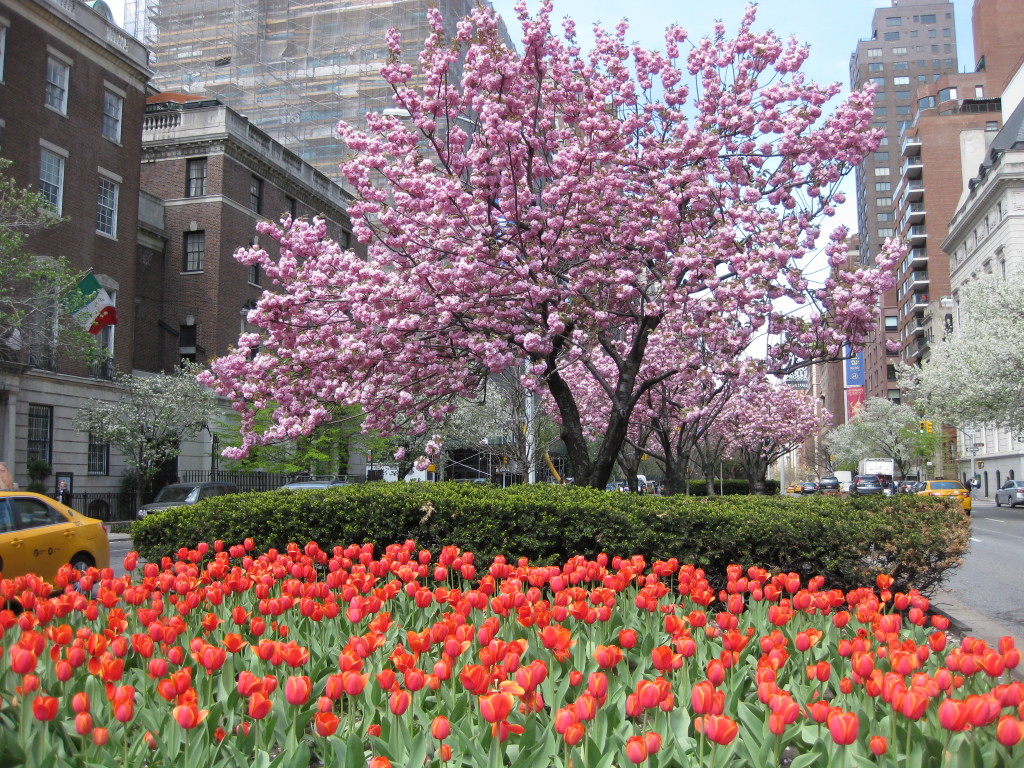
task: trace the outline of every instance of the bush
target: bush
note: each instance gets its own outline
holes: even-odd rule
[[[560,563],[575,555],[642,555],[649,560],[673,558],[696,564],[710,574],[723,574],[731,562],[800,574],[804,579],[821,574],[829,586],[846,590],[873,583],[876,574],[891,574],[895,591],[916,588],[928,594],[960,563],[968,542],[969,520],[953,501],[912,496],[837,498],[831,497],[789,498],[758,496],[698,497],[663,497],[605,492],[587,488],[529,485],[500,488],[463,483],[416,484],[368,483],[328,489],[235,494],[153,514],[132,525],[133,542],[143,557],[156,561],[182,547],[218,540],[234,544],[250,537],[261,551],[314,540],[328,552],[333,546],[371,542],[379,549],[411,539],[434,552],[449,544],[472,552],[484,563],[501,554],[512,561],[524,556],[534,563]]]

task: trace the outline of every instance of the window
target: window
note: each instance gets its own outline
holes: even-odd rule
[[[894,214],[891,212],[877,212],[876,215],[876,219],[880,222],[890,222],[894,220]]]
[[[910,80],[908,76],[898,76],[893,78],[893,84],[898,86],[901,85],[909,85]]]
[[[11,502],[17,513],[19,530],[28,530],[67,522],[63,515],[55,509],[37,499],[30,497],[19,498],[14,497]]]
[[[184,233],[184,257],[183,272],[200,272],[204,269],[205,246],[205,231],[193,231]]]
[[[256,286],[260,286],[261,274],[260,268],[258,264],[251,264],[248,268],[248,273],[247,282],[251,285]]]
[[[918,108],[919,110],[935,108],[936,104],[935,96],[927,96],[918,100]]]
[[[943,34],[943,38],[951,38],[951,29],[949,28],[943,28],[942,32]]]
[[[901,393],[899,389],[889,389],[887,393],[887,399],[894,404],[898,405],[901,404]],[[898,353],[892,353],[897,355]]]
[[[875,106],[873,112],[874,116],[879,117],[884,117],[886,114],[886,108],[883,106]]]
[[[6,38],[7,28],[5,24],[0,23],[0,82],[3,82],[4,78],[4,70],[6,47]]]
[[[895,110],[896,115],[908,115],[912,113],[911,105],[896,105]]]
[[[62,199],[65,161],[65,157],[42,148],[40,166],[40,191],[59,216],[62,212]]]
[[[205,186],[207,174],[207,159],[204,157],[200,158],[192,158],[187,160],[187,172],[186,197],[194,197],[206,195]]]
[[[890,175],[890,170],[888,166],[883,166],[874,168],[874,176],[886,176]]]
[[[885,316],[885,330],[888,332],[895,332],[898,328],[898,316]]]
[[[885,66],[881,63],[869,63],[868,68],[869,72],[882,72]]]
[[[194,323],[194,319],[189,318],[190,324],[179,325],[179,357],[190,362],[196,362],[197,344],[197,327]]]
[[[286,206],[288,214],[294,219],[297,215],[297,203],[296,199],[290,196],[286,196]]]
[[[897,381],[897,374],[896,367],[893,363],[886,366],[887,378],[888,381]]]
[[[875,188],[876,192],[885,192],[891,190],[891,182],[875,182]]]
[[[96,226],[97,232],[116,238],[117,228],[117,219],[119,184],[102,176],[99,180],[99,186],[97,206],[97,221]]]
[[[948,88],[942,89],[938,92],[938,101],[956,100],[958,97],[957,89],[953,86]]]
[[[51,406],[29,404],[27,457],[29,461],[40,460],[52,465],[52,434],[53,410]]]
[[[894,236],[894,230],[890,228],[881,228],[877,230],[877,235],[879,239],[883,239],[890,238]]]
[[[874,161],[878,163],[889,162],[889,152],[874,152],[873,157]]]
[[[892,51],[893,55],[902,56],[907,54],[907,47],[894,47]]]
[[[45,93],[45,105],[63,114],[67,115],[67,102],[69,73],[70,69],[69,65],[51,56],[48,60]]]
[[[994,132],[999,130],[998,121],[987,121],[985,127],[985,132]]]
[[[922,14],[920,18],[921,23],[928,24],[932,24],[936,23],[936,14]]]
[[[911,92],[908,90],[897,90],[894,94],[896,99],[901,100],[909,100],[911,97]]]
[[[896,16],[898,17],[886,17],[886,26],[902,26],[902,17]]]
[[[886,82],[884,77],[871,77],[868,81],[874,84],[880,88],[885,86],[885,82]]]
[[[937,37],[937,30],[933,28],[928,30],[928,38],[931,39],[936,39]]]
[[[909,62],[905,61],[898,61],[893,63],[893,71],[905,71],[909,70]]]
[[[867,58],[878,58],[882,56],[882,48],[872,48],[867,50]]]
[[[891,206],[892,202],[892,197],[879,197],[875,199],[875,205],[878,207],[886,207]]]
[[[121,134],[121,124],[124,98],[108,90],[104,92],[103,107],[103,112],[102,135],[106,138],[114,142],[120,142]]]
[[[94,475],[109,475],[109,444],[99,442],[95,435],[91,431],[88,435],[88,473]]]
[[[897,31],[884,32],[883,39],[886,41],[898,41],[900,38],[900,33],[901,32]]]
[[[254,175],[251,177],[250,196],[250,209],[258,214],[262,213],[263,197],[263,180]]]

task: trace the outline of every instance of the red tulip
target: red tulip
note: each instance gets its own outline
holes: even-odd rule
[[[192,729],[201,723],[209,712],[206,710],[199,710],[197,705],[192,704],[186,705],[179,705],[173,708],[172,715],[180,727],[184,729]]]
[[[9,649],[10,667],[15,674],[21,675],[28,674],[34,671],[38,659],[37,654],[18,645],[14,645]]]
[[[627,741],[625,747],[626,758],[635,765],[643,762],[647,759],[648,753],[646,742],[642,736],[632,736]]]
[[[716,658],[709,661],[707,666],[706,675],[708,680],[716,687],[720,685],[724,682],[726,669],[724,664],[721,659]]]
[[[93,727],[93,721],[90,712],[81,712],[75,715],[75,727],[76,733],[83,736],[91,732]]]
[[[847,745],[856,740],[859,729],[859,719],[856,713],[835,709],[830,714],[827,720],[827,725],[834,741],[841,745]]]
[[[448,719],[445,716],[441,715],[434,718],[431,725],[431,733],[433,737],[438,740],[444,740],[450,735],[451,729]]]
[[[402,690],[396,690],[391,692],[389,699],[389,708],[392,713],[399,716],[405,713],[411,703],[411,695],[408,691]]]
[[[273,704],[269,697],[262,691],[256,691],[249,696],[248,713],[251,718],[259,720],[264,718],[273,708]]]
[[[1024,734],[1024,723],[1019,719],[1010,715],[1004,715],[998,719],[996,730],[996,737],[998,742],[1005,747],[1013,747],[1019,742]]]
[[[291,676],[286,680],[285,687],[285,698],[288,703],[297,706],[305,704],[310,698],[312,691],[311,679],[307,676]]]
[[[563,739],[567,745],[574,746],[580,742],[585,734],[585,726],[580,722],[574,722],[567,726],[564,732],[562,733]]]
[[[873,755],[878,756],[886,754],[887,750],[887,738],[880,736],[872,736],[869,742],[869,748]]]
[[[482,717],[488,722],[495,723],[503,721],[507,718],[515,704],[515,698],[508,692],[501,691],[483,695],[479,697],[479,704]]]
[[[56,716],[58,709],[59,701],[56,697],[48,696],[36,696],[32,702],[32,708],[33,716],[38,720],[43,722],[53,720]]]
[[[322,737],[326,738],[332,735],[336,732],[340,722],[339,717],[332,712],[318,712],[314,717],[314,726],[317,734]]]
[[[593,657],[601,668],[608,669],[615,667],[624,657],[622,649],[614,645],[597,645],[593,653]]]
[[[618,643],[621,648],[631,649],[636,646],[638,639],[637,631],[633,629],[621,629],[618,635]]]
[[[109,732],[107,728],[97,727],[91,733],[91,739],[94,744],[101,747],[107,744],[109,737]]]
[[[648,754],[656,754],[660,749],[662,745],[662,738],[660,734],[654,731],[649,731],[644,734],[644,738],[647,748]]]
[[[695,718],[694,723],[695,728],[709,739],[723,746],[732,742],[738,734],[738,724],[727,716],[711,714]]]

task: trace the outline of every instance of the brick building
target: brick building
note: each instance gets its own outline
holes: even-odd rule
[[[99,0],[89,5],[73,0],[0,0],[0,156],[13,161],[10,171],[18,185],[43,192],[67,221],[28,240],[27,249],[42,256],[64,256],[76,270],[91,270],[122,312],[120,323],[103,331],[97,338],[118,368],[130,371],[135,332],[131,308],[135,291],[136,231],[142,114],[149,75],[146,49],[114,24],[108,8]],[[23,347],[10,353],[0,369],[0,459],[11,467],[19,484],[27,483],[26,465],[29,459],[40,459],[75,479],[76,490],[90,483],[95,489],[116,489],[116,473],[111,471],[109,450],[71,428],[72,416],[84,400],[111,396],[110,365],[94,370],[59,359],[43,340],[25,338]]]
[[[244,325],[244,316],[267,286],[257,267],[246,267],[232,258],[236,250],[259,242],[255,227],[258,220],[278,220],[284,213],[299,217],[323,216],[328,222],[328,235],[344,246],[349,245],[351,229],[345,213],[348,198],[339,186],[276,142],[242,116],[215,100],[204,100],[163,93],[150,97],[144,120],[141,189],[163,203],[163,222],[151,230],[162,230],[162,247],[154,250],[152,242],[140,250],[140,283],[135,306],[140,335],[135,351],[136,367],[148,370],[170,370],[183,358],[202,363],[234,346]]]

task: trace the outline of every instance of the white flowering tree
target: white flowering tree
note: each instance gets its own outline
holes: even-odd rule
[[[838,465],[857,464],[862,458],[875,457],[890,458],[894,460],[896,476],[903,477],[916,460],[931,455],[939,438],[937,434],[929,435],[920,435],[919,426],[920,416],[914,408],[908,405],[894,403],[884,398],[871,398],[866,401],[854,419],[828,433],[826,441]]]
[[[903,368],[900,373],[900,383],[908,392],[920,411],[939,421],[962,428],[969,424],[988,424],[1007,429],[1018,435],[1024,435],[1024,292],[1024,275],[1016,274],[1004,279],[994,276],[986,276],[965,286],[960,295],[958,325],[945,339],[933,345],[930,358],[919,367]]]

